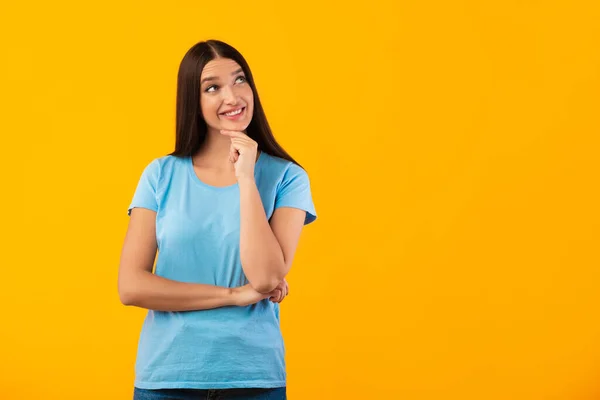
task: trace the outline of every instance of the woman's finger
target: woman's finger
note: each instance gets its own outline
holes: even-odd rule
[[[273,291],[272,293],[271,291],[271,296],[268,298],[273,302],[277,302],[277,295],[275,291]]]
[[[250,149],[251,148],[256,147],[254,143],[250,141],[242,139],[233,138],[231,139],[232,145],[233,143],[236,148],[246,148]]]
[[[227,136],[232,137],[243,138],[248,137],[247,135],[242,132],[238,131],[224,130],[220,130],[220,133]]]
[[[273,302],[279,302],[281,293],[281,290],[277,288],[272,291],[274,292],[271,292],[271,298]]]

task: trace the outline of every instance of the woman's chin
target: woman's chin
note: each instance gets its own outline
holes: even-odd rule
[[[246,130],[249,124],[244,122],[238,123],[228,122],[230,123],[222,123],[221,125],[221,129],[226,130],[238,131],[242,131]]]

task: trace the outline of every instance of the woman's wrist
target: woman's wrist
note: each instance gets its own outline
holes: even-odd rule
[[[254,177],[249,177],[251,176],[245,177],[242,176],[237,178],[238,184],[240,187],[244,187],[256,185]]]
[[[227,300],[228,305],[233,306],[238,306],[239,304],[239,294],[240,292],[238,287],[234,287],[236,288],[227,288],[229,289],[228,293]]]

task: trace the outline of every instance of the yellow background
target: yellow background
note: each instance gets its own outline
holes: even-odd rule
[[[600,398],[599,173],[600,8],[595,1],[365,1],[353,5],[321,1],[284,2],[111,1],[97,2],[4,2],[0,10],[1,50],[1,256],[0,399],[131,399],[137,340],[145,310],[121,306],[117,293],[118,259],[128,219],[126,210],[144,165],[172,150],[174,139],[175,84],[178,65],[187,49],[207,37],[225,40],[239,49],[249,62],[270,123],[280,143],[309,170],[319,220],[305,229],[290,277],[291,293],[282,305],[282,326],[287,348],[289,399],[446,399],[575,400]]]

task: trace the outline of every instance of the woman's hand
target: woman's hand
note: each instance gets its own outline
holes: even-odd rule
[[[243,179],[254,179],[254,169],[256,161],[258,144],[246,134],[240,131],[220,130],[221,134],[230,137],[231,141],[229,156],[229,160],[234,164],[236,176],[238,180]]]
[[[285,297],[289,294],[289,286],[286,280],[284,279],[274,290],[274,291],[270,293],[274,293],[275,294],[270,295],[269,300],[276,303],[281,303]]]
[[[272,291],[265,294],[258,292],[249,284],[239,287],[233,288],[234,304],[237,306],[246,306],[254,304],[264,299],[269,298],[270,301],[279,303],[286,297],[289,292],[289,287],[285,279]]]

